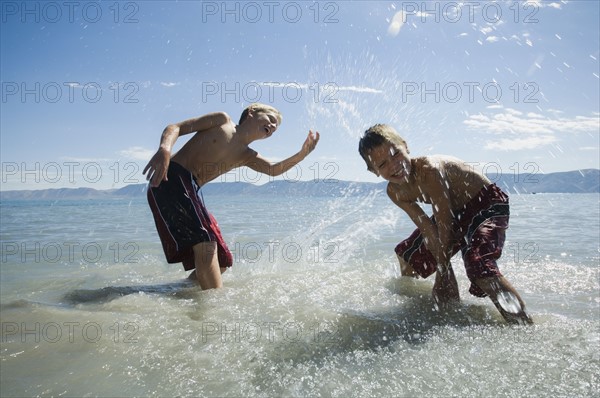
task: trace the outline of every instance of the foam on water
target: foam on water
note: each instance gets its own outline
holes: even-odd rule
[[[318,395],[347,396],[351,393],[369,395],[462,395],[518,393],[589,393],[598,370],[597,343],[597,321],[569,319],[552,314],[535,318],[537,323],[534,327],[507,327],[487,302],[468,303],[457,312],[443,315],[433,310],[429,283],[422,281],[375,277],[365,270],[354,271],[341,269],[333,279],[324,270],[307,276],[299,272],[231,279],[224,290],[202,293],[192,287],[181,285],[171,291],[140,292],[118,297],[110,301],[84,302],[69,308],[30,303],[14,309],[3,309],[3,322],[34,322],[43,319],[62,325],[69,322],[93,322],[103,328],[104,336],[95,343],[95,329],[89,328],[88,342],[75,334],[72,342],[24,344],[9,339],[3,352],[4,376],[8,381],[27,365],[36,362],[38,384],[32,384],[22,391],[27,394],[59,394],[63,389],[73,395],[84,395],[92,390],[102,395],[201,395],[211,396]],[[95,374],[92,384],[87,375]]]
[[[317,199],[311,206],[293,202],[303,219],[272,220],[270,231],[255,227],[254,219],[242,224],[235,210],[228,215],[238,222],[233,242],[262,242],[267,238],[298,245],[306,255],[290,263],[281,256],[264,255],[252,263],[239,252],[235,267],[224,274],[224,289],[202,292],[185,279],[180,267],[165,264],[157,238],[139,240],[144,253],[135,264],[117,264],[106,261],[95,264],[2,264],[2,372],[1,395],[140,396],[490,396],[594,396],[600,375],[598,269],[589,259],[590,249],[571,239],[562,242],[580,257],[560,257],[552,261],[544,261],[545,249],[558,235],[538,239],[540,254],[533,262],[516,261],[508,252],[501,264],[504,273],[522,295],[536,323],[533,327],[507,326],[490,301],[469,296],[467,280],[460,259],[454,259],[462,300],[461,306],[444,313],[435,310],[431,296],[432,281],[399,278],[392,250],[395,243],[412,229],[381,196],[363,198]],[[339,257],[309,249],[334,241]],[[518,240],[523,232],[517,220],[508,232]],[[141,221],[122,219],[122,229],[128,230]],[[226,232],[229,219],[225,214],[217,217]],[[85,215],[102,222],[104,211]],[[95,234],[94,239],[110,241],[110,235]],[[30,330],[12,333],[12,328],[23,325]],[[260,211],[260,202],[250,204]]]

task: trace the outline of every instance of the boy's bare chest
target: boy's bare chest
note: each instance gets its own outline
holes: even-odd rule
[[[417,184],[409,185],[401,185],[395,184],[393,191],[395,195],[400,201],[409,202],[417,202],[421,203],[432,204],[432,195],[426,188],[421,186]]]
[[[188,142],[176,156],[180,156],[185,158],[186,168],[192,172],[196,178],[197,182],[201,185],[229,172],[243,163],[248,151],[248,147],[238,145],[230,139],[227,135],[221,134],[208,135],[201,137],[196,137]]]

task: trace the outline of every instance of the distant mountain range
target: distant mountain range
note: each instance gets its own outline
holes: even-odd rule
[[[365,195],[376,190],[385,190],[387,182],[373,183],[330,180],[295,181],[278,180],[259,185],[244,182],[210,183],[201,189],[204,195],[287,196],[326,197],[351,196],[358,196]],[[489,175],[490,179],[510,194],[519,193],[600,193],[600,169],[587,169],[583,170],[543,174],[496,175]],[[33,190],[0,191],[0,200],[21,200],[100,199],[143,197],[146,193],[147,184],[134,184],[119,189],[99,190],[88,188],[68,188]]]

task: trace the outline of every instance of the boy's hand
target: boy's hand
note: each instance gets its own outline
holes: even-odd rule
[[[446,266],[438,266],[438,270],[436,273],[436,277],[432,293],[434,301],[439,309],[443,309],[447,308],[449,304],[461,302],[457,282],[450,263]]]
[[[170,158],[170,152],[167,150],[161,147],[153,156],[143,170],[143,174],[147,174],[145,173],[148,172],[146,179],[150,181],[150,185],[153,187],[158,187],[162,181],[167,181],[167,174]]]
[[[318,142],[320,137],[319,132],[317,132],[313,133],[310,129],[309,133],[302,147],[301,153],[306,157],[309,153],[313,151],[316,146]]]

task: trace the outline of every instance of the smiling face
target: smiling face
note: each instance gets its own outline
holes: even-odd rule
[[[282,121],[282,115],[277,109],[269,105],[258,103],[253,103],[243,111],[240,118],[239,125],[243,125],[246,130],[251,133],[251,141],[263,139],[270,137],[278,128]]]
[[[411,173],[411,160],[409,156],[409,151],[406,142],[391,126],[384,124],[376,124],[368,129],[362,137],[359,143],[359,152],[367,164],[368,170],[382,177],[391,182],[400,183],[407,181]]]
[[[388,142],[385,142],[380,145],[374,147],[367,152],[368,164],[368,170],[391,182],[398,183],[402,183],[407,181],[411,172],[411,161],[405,146],[396,146]]]
[[[277,130],[278,126],[278,119],[276,114],[272,112],[259,112],[251,116],[255,119],[256,125],[260,132],[264,134],[264,138],[268,138]]]

